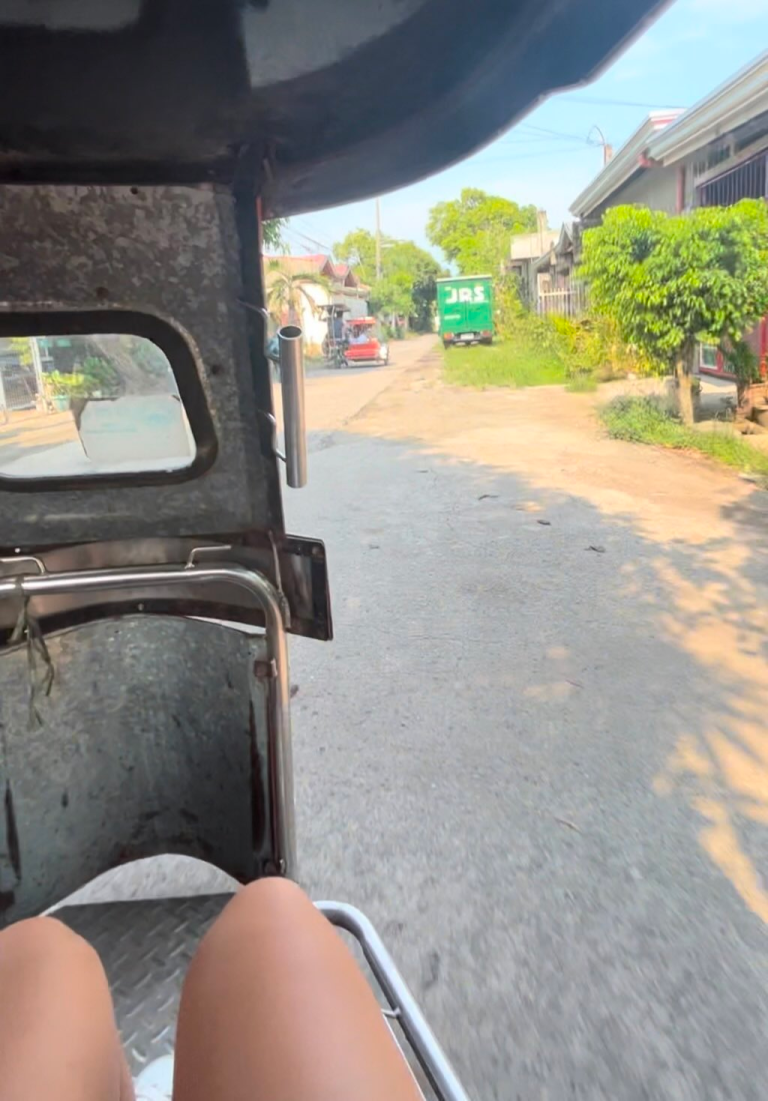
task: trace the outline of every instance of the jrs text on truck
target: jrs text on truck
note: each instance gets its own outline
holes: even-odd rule
[[[437,279],[437,300],[439,323],[439,333],[445,346],[464,343],[478,343],[491,344],[493,337],[493,280],[490,274]]]

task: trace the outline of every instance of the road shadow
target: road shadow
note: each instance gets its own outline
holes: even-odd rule
[[[768,680],[765,672],[767,515],[760,492],[729,508],[733,534],[695,541],[648,537],[631,513],[604,512],[577,494],[544,488],[517,474],[458,458],[425,441],[340,432],[313,440],[312,493],[286,502],[291,527],[327,539],[335,596],[336,641],[325,649],[301,642],[294,666],[302,863],[312,887],[363,903],[387,932],[471,1087],[484,1097],[759,1098],[768,1016],[765,987],[754,968],[764,968],[768,854]]]

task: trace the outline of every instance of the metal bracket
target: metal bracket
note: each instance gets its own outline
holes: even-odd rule
[[[233,549],[230,543],[225,545],[201,546],[194,547],[190,550],[185,567],[187,569],[195,568],[202,556],[210,555],[214,561],[219,560],[222,552],[230,551]]]
[[[45,563],[38,557],[31,555],[20,555],[17,557],[0,557],[0,567],[8,565],[16,565],[20,563],[31,563],[37,567],[38,575],[43,575],[47,573]],[[23,576],[30,571],[19,571],[18,576]]]

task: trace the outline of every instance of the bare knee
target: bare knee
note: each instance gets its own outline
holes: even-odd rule
[[[252,920],[263,922],[274,918],[284,921],[294,914],[306,913],[309,909],[314,910],[312,904],[302,889],[293,881],[277,877],[269,877],[255,881],[237,892],[222,913],[220,921],[232,920],[238,922]]]
[[[84,969],[102,969],[98,954],[85,940],[55,918],[45,916],[22,920],[0,932],[0,966],[37,961],[41,966],[59,963],[75,964]]]
[[[258,880],[242,888],[234,897],[229,905],[234,908],[266,911],[278,908],[285,909],[303,908],[311,903],[305,893],[294,881],[279,877],[266,877]]]
[[[292,881],[276,877],[270,877],[256,881],[241,889],[229,902],[202,941],[196,957],[208,958],[213,952],[220,960],[222,955],[237,954],[257,942],[263,950],[294,936],[309,923],[311,928],[319,915],[305,893]]]

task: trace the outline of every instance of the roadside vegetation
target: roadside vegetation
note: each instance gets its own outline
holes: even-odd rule
[[[650,397],[620,397],[600,409],[600,418],[612,438],[679,450],[699,452],[740,471],[768,475],[768,456],[750,445],[738,435],[715,430],[699,431],[682,423],[660,400]]]
[[[357,229],[347,234],[343,240],[333,245],[333,252],[336,260],[350,265],[362,283],[370,287],[369,307],[371,313],[384,319],[407,318],[411,330],[417,333],[432,331],[434,307],[436,296],[436,280],[444,271],[434,257],[411,241],[396,239],[385,235],[381,236],[378,265],[375,234],[363,229]],[[389,325],[389,335],[399,338],[405,335],[402,325]]]
[[[763,200],[745,199],[729,207],[700,207],[676,217],[638,206],[619,206],[607,211],[600,226],[584,231],[581,275],[588,281],[591,306],[599,315],[611,320],[622,339],[638,348],[664,372],[675,374],[681,419],[687,426],[694,423],[693,382],[699,342],[714,344],[727,356],[738,378],[740,391],[758,378],[758,363],[742,337],[768,311],[768,210]]]
[[[445,353],[445,379],[450,383],[474,388],[505,387],[519,388],[533,386],[563,384],[566,380],[565,370],[561,361],[549,352],[535,346],[512,341],[505,341],[489,346],[463,346],[447,349]]]
[[[558,316],[540,316],[525,308],[520,302],[516,282],[513,277],[502,277],[495,281],[496,316],[496,341],[491,347],[476,346],[445,349],[445,378],[451,383],[479,388],[501,386],[511,388],[559,384],[574,392],[595,391],[599,382],[632,374],[641,375],[651,373],[654,365],[619,339],[615,324],[609,319],[600,317],[575,320]]]

